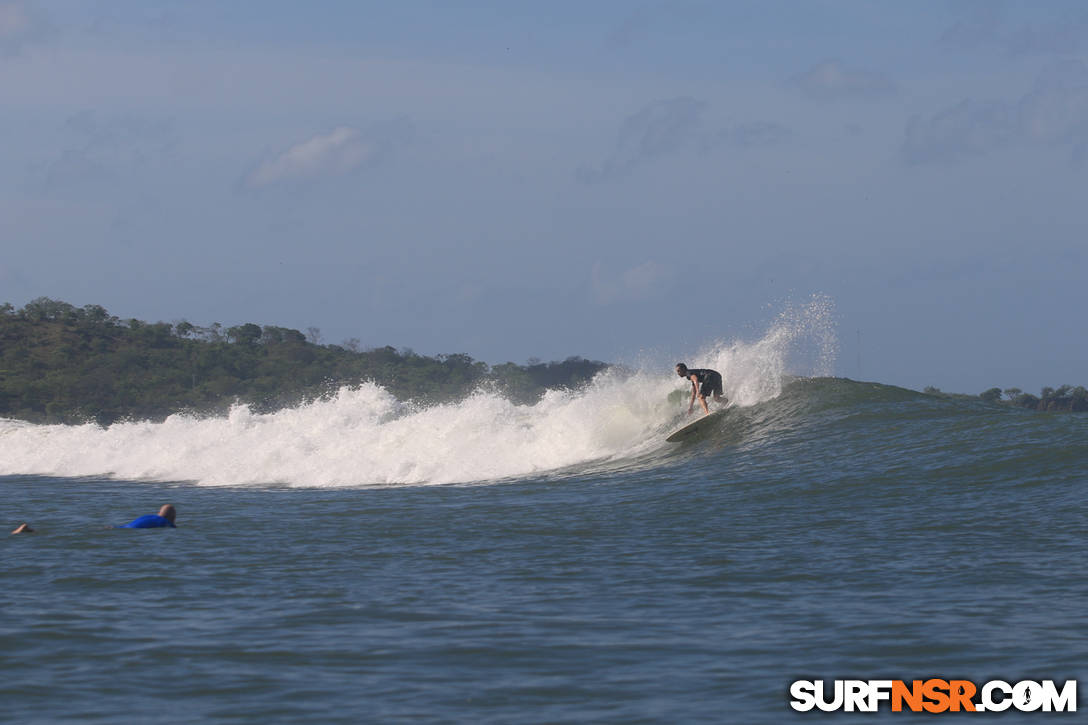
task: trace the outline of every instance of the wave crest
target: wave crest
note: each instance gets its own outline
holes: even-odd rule
[[[112,476],[125,479],[187,481],[205,485],[285,485],[319,487],[494,481],[649,457],[655,460],[673,450],[663,436],[677,421],[678,406],[668,396],[685,385],[667,367],[633,370],[614,368],[604,371],[585,390],[548,392],[535,406],[516,405],[494,393],[482,390],[457,403],[422,408],[403,404],[375,383],[341,389],[331,398],[268,414],[257,414],[245,406],[235,406],[226,417],[200,418],[177,414],[160,423],[124,422],[104,428],[91,424],[76,426],[47,426],[0,420],[0,473],[70,476]],[[689,360],[693,366],[719,368],[725,379],[726,395],[741,406],[751,406],[777,397],[789,373],[822,374],[833,364],[834,334],[831,302],[815,297],[807,306],[787,308],[757,342],[717,341]]]

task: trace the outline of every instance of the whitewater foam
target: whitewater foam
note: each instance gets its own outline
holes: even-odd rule
[[[226,417],[208,418],[177,414],[160,423],[124,422],[105,428],[92,424],[78,426],[38,425],[0,419],[0,474],[114,477],[139,480],[191,481],[203,485],[283,485],[319,487],[469,482],[520,477],[590,464],[624,460],[670,449],[662,440],[681,410],[668,394],[685,386],[671,371],[654,368],[632,371],[615,368],[604,371],[584,390],[552,390],[533,406],[516,405],[494,393],[482,390],[460,402],[421,408],[400,402],[374,383],[342,388],[331,398],[268,414],[255,414],[246,406],[234,406]],[[820,297],[800,308],[787,308],[758,342],[716,342],[688,361],[692,367],[713,367],[724,373],[726,395],[738,405],[752,405],[778,396],[786,374],[827,375],[821,366],[833,365],[834,337],[830,301]],[[799,371],[794,360],[807,356],[818,361],[815,367]]]

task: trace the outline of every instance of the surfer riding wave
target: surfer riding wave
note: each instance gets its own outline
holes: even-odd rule
[[[697,396],[707,416],[710,412],[707,401],[707,396],[712,394],[714,402],[724,406],[728,401],[723,395],[723,382],[721,374],[717,370],[707,369],[689,369],[685,363],[677,363],[676,370],[678,376],[688,379],[692,386],[692,395],[688,410],[689,414],[693,412],[696,398]]]

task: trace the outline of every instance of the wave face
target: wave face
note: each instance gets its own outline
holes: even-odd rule
[[[0,419],[0,474],[28,474],[72,477],[109,476],[126,479],[193,482],[205,485],[280,485],[320,487],[471,482],[636,465],[658,466],[678,451],[663,440],[687,403],[685,383],[674,375],[671,362],[644,366],[636,371],[614,369],[603,372],[585,390],[551,391],[536,405],[520,406],[484,389],[458,403],[423,408],[401,403],[376,384],[342,389],[329,399],[270,414],[258,414],[238,405],[226,417],[212,418],[173,415],[161,423],[129,422],[111,425],[47,426]],[[743,409],[754,409],[780,396],[791,375],[830,375],[836,352],[831,303],[816,297],[809,304],[785,310],[757,342],[717,342],[684,360],[692,367],[713,367],[723,373],[726,396]]]

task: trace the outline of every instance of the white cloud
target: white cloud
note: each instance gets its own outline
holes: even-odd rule
[[[290,148],[281,154],[261,164],[247,176],[246,183],[252,187],[260,187],[288,180],[305,179],[329,175],[343,175],[359,167],[373,157],[375,151],[373,147],[362,140],[358,130],[347,126],[341,126],[324,135],[319,134]]]
[[[817,64],[805,72],[792,77],[790,83],[811,98],[819,100],[835,100],[849,98],[868,98],[877,97],[893,93],[896,89],[895,83],[885,74],[847,67],[837,59],[829,59]]]
[[[327,133],[314,136],[261,163],[245,177],[245,184],[253,189],[285,182],[312,181],[324,177],[344,176],[363,167],[376,164],[397,146],[410,140],[413,134],[412,124],[404,117],[373,125],[364,130],[346,126],[340,126]]]

